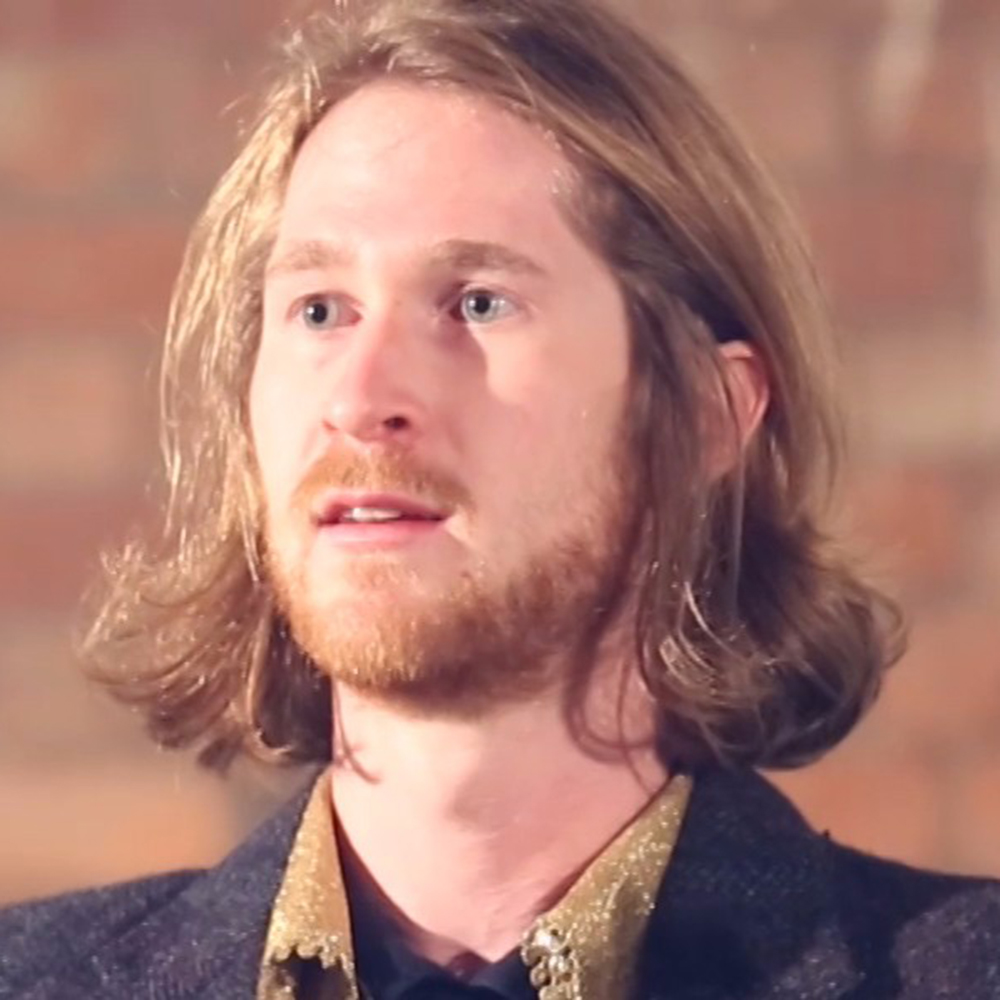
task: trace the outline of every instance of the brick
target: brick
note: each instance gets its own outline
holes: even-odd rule
[[[983,164],[986,154],[984,58],[974,37],[943,37],[933,49],[923,75],[918,76],[898,134],[885,143],[874,131],[876,123],[868,117],[869,139],[874,149],[882,153],[888,152],[909,160],[941,161],[976,167]]]
[[[142,504],[126,485],[149,468],[141,426],[113,429],[111,413],[132,412],[130,379],[156,342],[183,241],[199,199],[229,157],[239,115],[223,111],[243,91],[254,91],[272,24],[292,7],[263,0],[58,0],[0,4],[0,303],[5,332],[0,339],[0,426],[18,431],[17,449],[0,458],[0,775],[0,892],[23,895],[212,859],[248,820],[260,793],[239,782],[219,801],[202,795],[185,762],[155,754],[138,733],[136,721],[80,684],[66,644],[68,623],[103,542],[119,539]],[[898,147],[863,144],[871,66],[887,8],[870,0],[621,1],[696,67],[780,171],[795,176],[849,340],[847,389],[865,462],[853,491],[866,548],[881,552],[916,619],[912,652],[891,676],[883,701],[845,746],[815,767],[782,779],[816,822],[847,842],[919,863],[996,872],[995,759],[1000,719],[996,611],[1000,604],[1000,511],[995,474],[1000,438],[996,318],[986,314],[985,294],[994,278],[982,254],[987,202],[976,61],[996,51],[997,0],[943,0],[939,40]],[[30,336],[53,357],[51,370],[26,355],[9,371],[10,339]],[[45,397],[66,436],[61,461],[35,408]],[[79,834],[66,843],[66,815],[79,822]],[[854,93],[853,121],[840,118]],[[34,455],[29,432],[43,435]]]
[[[200,60],[189,54],[181,74],[173,62],[160,61],[150,69],[144,98],[146,105],[142,141],[132,152],[152,194],[173,193],[192,216],[235,155],[239,142],[240,133],[256,112],[260,79],[264,75],[260,66],[234,65],[231,61]]]
[[[7,220],[0,228],[0,310],[6,327],[35,332],[47,328],[77,331],[105,329],[111,326],[129,327],[139,333],[162,328],[170,292],[178,269],[190,219],[132,216],[126,218],[86,217],[70,220]]]
[[[4,37],[9,45],[37,47],[67,46],[82,47],[134,41],[186,41],[210,49],[211,45],[230,45],[233,49],[271,29],[295,4],[275,4],[266,0],[218,0],[210,6],[190,0],[55,0],[51,3],[24,5],[36,8],[32,16],[7,16],[0,26],[8,29]]]
[[[39,343],[38,338],[12,337],[0,342],[0,488],[7,490],[93,490],[119,486],[135,479],[136,470],[156,453],[153,414],[156,396],[153,352],[119,339],[56,334]]]
[[[949,798],[949,820],[954,842],[953,855],[960,870],[975,874],[986,874],[1000,878],[1000,838],[996,835],[1000,827],[1000,796],[996,793],[1000,785],[1000,746],[978,758],[966,760],[955,770],[953,795]]]
[[[969,508],[960,481],[935,466],[884,466],[880,465],[853,476],[847,495],[852,531],[866,555],[866,562],[877,568],[879,574],[891,581],[892,589],[912,599],[945,593],[959,585],[967,571],[967,555],[972,529],[968,516]]]
[[[972,596],[960,603],[924,606],[911,624],[910,648],[900,664],[891,671],[874,717],[885,740],[900,751],[945,760],[998,744],[1000,727],[1000,622],[994,602]]]
[[[123,707],[114,703],[100,688],[86,680],[73,650],[71,635],[78,624],[73,614],[54,613],[39,615],[24,614],[0,617],[0,760],[8,765],[36,766],[44,762],[56,766],[68,760],[80,761],[116,752],[137,742],[140,726],[139,720]]]
[[[669,5],[675,16],[687,19],[702,19],[743,37],[748,30],[760,32],[774,30],[790,32],[799,31],[820,34],[832,28],[859,32],[874,30],[881,22],[881,6],[866,0],[841,0],[836,5],[823,0],[722,0],[709,4],[694,0],[681,0]],[[638,10],[652,18],[664,16],[662,0],[636,0],[635,5]]]
[[[839,309],[849,315],[923,317],[929,310],[952,311],[961,316],[982,300],[978,250],[978,191],[968,184],[958,185],[945,175],[892,169],[879,172],[857,173],[838,183],[815,184],[802,187],[802,211],[817,252],[820,270]]]
[[[43,60],[13,56],[0,61],[0,197],[23,208],[26,199],[106,196],[131,181],[129,170],[132,144],[141,105],[133,74],[121,61],[95,55],[85,56],[64,55],[57,59]]]
[[[977,324],[946,314],[907,321],[904,315],[879,324],[873,314],[842,339],[844,362],[843,393],[852,413],[857,449],[871,462],[943,463],[945,472],[963,464],[987,461],[1000,449],[1000,408],[997,401],[997,371],[994,346]]]
[[[189,761],[166,757],[136,745],[118,760],[108,759],[98,766],[89,760],[77,765],[67,760],[56,766],[0,766],[0,809],[6,820],[0,827],[0,900],[4,902],[120,880],[160,871],[211,864],[228,850],[242,831],[237,828],[226,790],[217,779],[195,770]]]
[[[974,562],[973,570],[983,593],[994,598],[996,607],[1000,608],[1000,473],[996,473],[992,483],[984,489],[984,494],[976,512],[978,516],[976,536],[976,543],[973,554]]]
[[[43,4],[22,4],[9,2],[0,4],[0,45],[8,52],[25,45],[36,45],[45,36],[45,26],[48,20],[48,12]]]
[[[941,32],[951,34],[963,34],[981,42],[995,43],[1000,36],[1000,9],[994,0],[948,0],[943,6],[941,14]]]
[[[793,800],[816,828],[828,832],[838,842],[880,855],[919,865],[945,864],[941,827],[937,804],[939,791],[934,770],[917,760],[874,755],[867,759],[838,751],[822,761],[804,770],[771,776]]]
[[[124,494],[64,496],[59,495],[15,496],[5,498],[0,515],[0,606],[8,613],[41,610],[64,610],[76,606],[84,589],[93,582],[98,569],[100,552],[124,538],[128,525],[137,519],[140,503],[134,495]]]
[[[785,171],[791,168],[832,168],[843,159],[845,111],[841,78],[843,55],[824,35],[815,32],[801,36],[765,34],[748,42],[737,33],[728,33],[720,53],[721,95],[738,126],[747,133],[762,155]]]
[[[54,204],[117,206],[130,214],[148,205],[161,205],[192,218],[209,190],[235,153],[240,123],[254,112],[261,66],[200,57],[197,52],[184,47],[176,55],[133,49],[112,53],[99,49],[72,50],[46,60],[24,54],[0,62],[0,201],[22,216],[29,207],[51,212]]]
[[[687,0],[664,9],[661,5],[654,6],[652,10],[644,8],[643,3],[632,0],[622,0],[614,5],[632,26],[655,44],[665,49],[702,88],[723,98],[721,83],[724,68],[722,54],[728,37],[714,25],[692,15],[687,8]]]

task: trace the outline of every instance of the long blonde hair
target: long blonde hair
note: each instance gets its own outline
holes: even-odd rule
[[[821,753],[847,733],[876,694],[883,672],[901,650],[896,610],[839,559],[822,526],[836,464],[837,436],[825,386],[828,357],[824,315],[809,261],[781,203],[743,144],[673,61],[608,12],[586,0],[336,0],[296,32],[245,146],[216,189],[192,236],[172,303],[163,370],[163,444],[169,488],[168,510],[158,536],[130,542],[108,565],[107,586],[84,646],[92,670],[119,698],[144,710],[154,737],[164,745],[198,744],[205,762],[223,766],[241,751],[269,760],[323,760],[330,754],[329,684],[297,648],[275,606],[260,560],[260,507],[247,416],[247,392],[259,335],[262,270],[291,163],[305,138],[330,107],[367,82],[385,77],[464,88],[499,103],[553,136],[575,169],[578,182],[569,211],[580,234],[599,252],[620,282],[631,324],[634,383],[629,424],[639,459],[646,535],[634,643],[638,665],[661,708],[666,753],[690,766],[711,763],[792,766]],[[733,338],[751,343],[768,368],[772,399],[761,429],[738,471],[714,483],[700,474],[699,413],[718,344]]]

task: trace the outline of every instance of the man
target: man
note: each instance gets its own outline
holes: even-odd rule
[[[238,754],[327,764],[311,789],[218,866],[21,906],[0,917],[2,997],[567,998],[1000,997],[1000,898],[993,884],[917,872],[829,844],[752,768],[804,763],[838,742],[870,703],[898,646],[892,608],[832,556],[819,510],[835,437],[822,392],[823,326],[806,262],[771,190],[719,117],[671,62],[609,14],[581,0],[376,0],[336,5],[302,31],[243,151],[214,194],[184,263],[166,344],[165,419],[172,500],[161,539],[125,550],[88,644],[99,675],[121,698],[144,709],[160,743],[201,745],[205,762],[222,766]]]

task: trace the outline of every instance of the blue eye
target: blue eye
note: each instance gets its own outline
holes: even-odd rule
[[[486,289],[470,289],[462,294],[457,305],[459,315],[464,322],[471,324],[488,324],[506,316],[513,307],[513,303],[503,295]]]
[[[301,320],[308,329],[320,331],[327,330],[339,325],[343,322],[343,307],[333,296],[313,296],[303,302],[298,310]]]

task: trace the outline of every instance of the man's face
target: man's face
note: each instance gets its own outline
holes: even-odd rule
[[[263,330],[250,393],[251,423],[267,516],[268,561],[281,605],[301,646],[334,677],[371,692],[465,712],[528,695],[552,681],[552,662],[580,633],[619,581],[628,553],[622,550],[633,508],[623,430],[629,351],[624,305],[613,276],[568,225],[559,203],[573,182],[567,161],[540,132],[483,99],[453,90],[396,83],[367,85],[328,113],[307,140],[292,170],[264,289]]]

